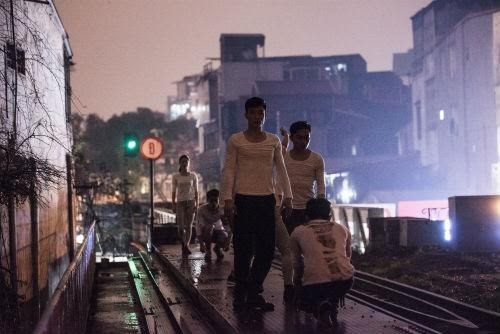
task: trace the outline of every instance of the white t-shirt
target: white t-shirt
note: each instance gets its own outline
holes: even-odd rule
[[[318,195],[325,195],[324,161],[320,154],[311,151],[311,153],[306,160],[295,160],[291,158],[289,151],[285,154],[284,159],[291,186],[293,197],[293,209],[305,209],[308,200],[315,197],[314,190],[314,186],[316,183],[316,190]]]
[[[290,239],[290,244],[293,256],[294,268],[297,272],[303,272],[303,285],[317,284],[350,279],[354,273],[354,268],[346,254],[346,247],[347,241],[350,237],[350,233],[343,225],[324,220],[311,220],[307,224],[296,227],[292,233]]]
[[[172,179],[173,193],[177,191],[176,200],[177,202],[181,201],[194,200],[195,198],[195,193],[198,189],[198,179],[196,174],[190,171],[189,175],[182,175],[179,173],[174,174]]]
[[[275,193],[273,182],[273,171],[275,167],[277,181],[283,188],[285,198],[291,198],[292,194],[281,150],[281,143],[278,137],[270,133],[266,132],[266,138],[264,141],[255,143],[247,140],[243,132],[239,132],[231,136],[228,140],[223,173],[222,192],[222,200],[233,199],[233,194],[252,195],[257,195],[261,196]]]
[[[204,204],[198,207],[197,214],[197,231],[198,235],[201,235],[202,227],[205,225],[213,225],[215,230],[219,230],[224,231],[225,229],[222,222],[221,217],[221,211],[219,207],[215,212],[211,210],[208,204]]]

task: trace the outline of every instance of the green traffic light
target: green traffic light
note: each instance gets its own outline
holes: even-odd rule
[[[139,150],[139,141],[138,137],[135,133],[131,132],[128,132],[124,134],[123,147],[125,156],[130,157],[135,157],[137,154]]]
[[[137,142],[134,140],[129,140],[127,143],[127,149],[132,150],[134,150],[137,146]]]

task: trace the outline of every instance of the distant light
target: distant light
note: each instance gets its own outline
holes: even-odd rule
[[[331,67],[325,67],[325,69],[324,67],[325,71],[331,71]]]
[[[78,234],[76,237],[76,243],[78,244],[82,244],[84,240],[84,235],[82,234]]]
[[[343,63],[338,63],[336,66],[337,71],[340,72],[346,72],[347,70],[347,64]]]
[[[442,108],[440,111],[439,109],[439,118],[442,122],[445,118],[445,112]]]
[[[443,223],[444,236],[443,237],[445,241],[451,241],[452,238],[451,235],[452,224],[450,220],[449,219],[445,219]]]
[[[352,145],[351,150],[351,152],[352,156],[356,156],[357,154],[357,149],[356,145]]]
[[[448,231],[451,230],[451,221],[448,219],[447,218],[444,222],[444,223],[443,227],[445,231],[448,230]]]
[[[347,179],[342,180],[342,187],[337,197],[341,202],[347,204],[349,203],[356,198],[357,195],[354,189],[350,187]]]

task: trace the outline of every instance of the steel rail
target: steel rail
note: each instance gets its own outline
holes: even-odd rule
[[[448,297],[417,288],[401,283],[361,271],[355,271],[355,282],[371,282],[368,284],[377,284],[412,297],[412,298],[422,300],[435,306],[444,309],[448,312],[457,316],[457,319],[465,319],[476,326],[481,330],[494,332],[499,332],[500,326],[500,314],[492,311],[483,309],[475,306],[457,301]]]

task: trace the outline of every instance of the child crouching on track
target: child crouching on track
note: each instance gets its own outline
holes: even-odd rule
[[[219,206],[219,192],[217,189],[213,189],[207,192],[207,203],[199,207],[197,213],[197,233],[199,236],[200,250],[205,253],[205,260],[211,260],[212,257],[211,244],[214,243],[214,247],[213,249],[217,257],[218,262],[222,260],[224,256],[222,249],[228,248],[229,241],[228,234],[224,228],[222,221],[222,218]]]
[[[318,318],[318,327],[329,327],[337,321],[338,303],[350,289],[353,283],[354,268],[350,262],[351,254],[351,237],[347,228],[342,225],[331,221],[331,203],[323,198],[309,199],[306,205],[306,213],[307,223],[296,227],[291,235],[290,242],[293,256],[294,270],[294,285],[300,300],[297,301],[299,308],[307,312],[311,312]]]

